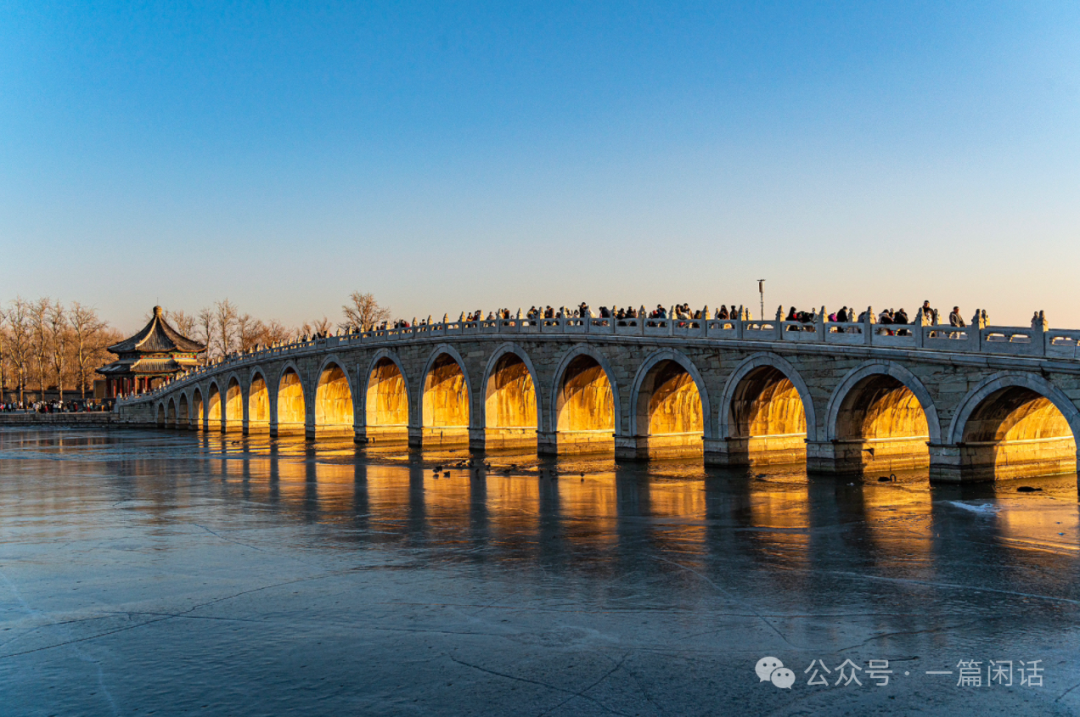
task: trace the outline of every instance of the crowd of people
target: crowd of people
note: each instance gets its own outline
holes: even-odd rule
[[[633,307],[601,306],[595,312],[583,301],[576,307],[531,306],[525,313],[504,308],[488,312],[486,317],[481,309],[462,314],[459,320],[468,323],[487,321],[518,319],[532,323],[544,319],[612,319],[623,325],[628,321],[642,319],[654,321],[670,319],[688,321],[706,319],[752,321],[750,310],[741,306],[720,306],[711,317],[706,314],[707,309],[692,309],[688,303],[678,304],[669,309],[660,304],[651,310]],[[910,329],[885,327],[919,325],[940,326],[938,310],[931,307],[929,301],[924,301],[912,319],[902,307],[898,309],[888,308],[876,314],[869,308],[857,314],[855,309],[844,306],[837,311],[826,315],[827,322],[843,324],[870,323],[878,326],[878,333],[892,335],[911,335]],[[777,310],[776,320],[788,323],[787,331],[811,331],[821,318],[817,309],[807,311],[791,306],[785,314],[782,306]],[[431,324],[430,318],[417,321],[400,319],[393,322],[383,321],[373,328],[378,330],[399,329]],[[948,317],[948,326],[965,329],[968,324],[963,318],[958,306],[954,306]],[[987,325],[987,311],[977,309],[971,321],[972,326],[983,327]],[[1048,326],[1043,312],[1035,312],[1031,322],[1033,328]],[[328,331],[319,331],[302,337],[301,341],[320,339],[334,335]],[[348,335],[361,332],[356,327],[348,327],[338,334]],[[859,332],[859,327],[846,327],[833,330]]]
[[[726,306],[721,306],[712,317],[703,316],[705,309],[692,309],[688,303],[676,305],[670,310],[659,304],[652,310],[630,306],[623,307],[613,306],[600,306],[595,312],[587,303],[583,302],[576,307],[531,306],[526,312],[515,314],[505,308],[490,312],[486,316],[479,310],[463,315],[462,320],[469,323],[520,318],[530,321],[545,319],[578,319],[591,318],[623,320],[632,319],[658,319],[699,320],[704,318],[727,319],[737,318],[741,310],[745,318],[749,319],[749,312],[733,307],[729,310]]]
[[[602,306],[595,312],[583,301],[576,307],[531,306],[528,311],[512,313],[508,308],[502,308],[485,314],[480,309],[461,316],[461,320],[470,323],[520,318],[532,322],[542,319],[581,319],[588,318],[613,319],[619,322],[636,319],[657,320],[697,320],[706,319],[721,320],[752,320],[750,311],[743,307],[722,305],[710,316],[703,315],[707,309],[692,309],[688,303],[679,304],[669,309],[659,304],[652,310],[632,307]],[[882,327],[910,325],[939,325],[939,311],[931,307],[929,301],[925,301],[912,320],[904,308],[889,308],[876,315],[869,309],[856,313],[855,309],[844,306],[838,311],[827,314],[826,320],[830,323],[872,323]],[[785,316],[782,306],[778,311],[776,319],[808,326],[787,326],[790,331],[809,330],[821,319],[817,310],[804,311],[792,306]],[[954,307],[948,318],[950,326],[962,328],[967,326],[958,307]],[[985,326],[987,321],[985,310],[977,310],[972,320],[973,325]],[[910,335],[910,329],[882,329],[881,333]],[[1032,321],[1033,326],[1042,321],[1037,312]],[[395,327],[409,327],[409,322],[399,322]]]
[[[97,402],[76,400],[61,401],[57,399],[52,400],[33,400],[0,402],[0,412],[13,412],[54,413],[69,413],[96,410],[98,406]]]
[[[918,325],[935,326],[940,325],[938,310],[930,306],[930,301],[924,301],[912,320],[903,307],[898,309],[888,308],[876,315],[869,308],[856,315],[854,310],[844,306],[838,311],[827,315],[827,321],[831,323],[869,323],[877,325],[879,334],[896,335],[911,335],[910,329],[893,329],[884,327]],[[819,316],[817,311],[801,311],[792,306],[783,321],[810,325],[818,322]],[[954,306],[948,317],[948,326],[965,329],[967,325],[958,306]],[[982,328],[987,325],[987,311],[977,309],[972,319],[972,325]],[[1037,312],[1032,321],[1032,327],[1045,324],[1044,320],[1040,318],[1040,312]],[[811,327],[787,326],[790,331],[812,330]],[[782,306],[778,313],[778,317],[783,315]],[[848,327],[855,332],[858,327]]]

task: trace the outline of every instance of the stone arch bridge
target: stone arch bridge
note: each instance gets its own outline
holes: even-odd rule
[[[1076,472],[1080,417],[1080,331],[998,327],[909,326],[904,335],[870,323],[796,323],[708,319],[517,319],[459,322],[348,334],[270,348],[213,363],[148,393],[121,400],[116,409],[122,422],[199,430],[301,432],[314,441],[327,434],[351,433],[358,443],[402,441],[414,446],[468,446],[474,449],[533,446],[545,454],[613,451],[618,459],[701,455],[711,465],[797,464],[804,461],[811,472],[880,474],[929,467],[932,481],[959,481]]]

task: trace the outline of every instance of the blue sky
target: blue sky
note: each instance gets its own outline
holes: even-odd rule
[[[1025,323],[1034,309],[1045,309],[1053,326],[1080,327],[1073,278],[1080,248],[1080,3],[1058,3],[277,3],[13,3],[0,0],[0,249],[4,261],[3,298],[44,295],[92,303],[121,329],[133,329],[153,303],[192,311],[226,296],[253,315],[292,323],[338,312],[351,290],[371,291],[403,317],[540,304],[757,304],[756,279],[765,277],[767,312],[778,304],[913,308],[925,297],[943,309],[987,307],[992,323]]]

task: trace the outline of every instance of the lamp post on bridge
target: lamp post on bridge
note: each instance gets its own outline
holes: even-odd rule
[[[764,321],[765,317],[764,310],[763,287],[765,279],[758,279],[759,286],[760,306],[760,310],[759,319]]]

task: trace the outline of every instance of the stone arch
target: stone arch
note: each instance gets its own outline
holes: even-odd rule
[[[1077,438],[1080,434],[1080,411],[1067,395],[1039,375],[1019,372],[1002,372],[984,379],[966,395],[951,421],[948,435],[950,443],[958,446],[960,453],[960,470],[964,479],[983,480],[1075,472],[1077,467]]]
[[[204,429],[206,420],[206,403],[200,388],[197,386],[193,389],[192,396],[192,407],[193,411],[192,418],[194,419],[197,429]]]
[[[868,361],[849,372],[832,393],[826,410],[825,437],[833,446],[833,461],[838,472],[924,468],[929,465],[928,443],[939,444],[942,440],[937,408],[930,394],[920,380],[902,365],[891,361]]]
[[[300,371],[293,362],[289,360],[281,369],[278,376],[276,395],[276,423],[278,432],[304,430],[306,423],[306,392]]]
[[[166,425],[166,416],[167,414],[164,402],[159,402],[157,406],[156,417],[156,423],[159,428],[164,428]]]
[[[260,367],[255,367],[249,372],[247,407],[249,429],[255,427],[268,427],[271,421],[271,406],[269,388],[265,376],[264,370]]]
[[[744,359],[728,377],[720,403],[717,418],[718,436],[726,442],[730,463],[783,464],[805,461],[806,443],[817,440],[817,423],[813,400],[805,381],[791,363],[772,352],[758,352]]]
[[[177,428],[177,411],[175,397],[170,395],[167,406],[166,415],[166,426],[172,428]]]
[[[182,392],[180,395],[177,407],[177,425],[185,428],[189,427],[191,419],[190,410],[190,401],[186,392]]]
[[[239,377],[234,373],[229,375],[226,383],[227,387],[223,402],[222,420],[225,427],[231,429],[237,429],[242,426],[244,410],[244,396]]]
[[[826,418],[826,440],[834,440],[838,437],[837,430],[837,420],[842,403],[852,389],[863,379],[877,375],[888,376],[897,380],[914,395],[925,413],[929,439],[933,443],[940,443],[942,437],[936,405],[925,386],[916,376],[903,366],[891,361],[867,362],[850,371],[833,392],[828,404]]]
[[[540,424],[540,413],[539,388],[536,371],[527,353],[513,342],[508,342],[499,346],[488,360],[482,385],[483,395],[478,397],[479,417],[477,422],[484,427],[486,446],[525,445],[535,443]]]
[[[220,428],[224,426],[222,399],[221,393],[216,380],[212,380],[209,385],[207,402],[206,407],[206,420],[208,425],[215,428]]]
[[[558,451],[575,453],[612,450],[615,436],[622,435],[622,410],[620,393],[616,375],[607,358],[589,345],[579,344],[564,354],[555,370],[547,413],[547,429],[554,433]]]
[[[648,456],[659,457],[693,454],[701,455],[703,448],[703,439],[713,438],[710,422],[711,407],[706,385],[697,368],[688,357],[675,349],[657,350],[648,356],[638,369],[631,394],[630,413],[630,432],[633,437],[648,438]]]
[[[408,428],[413,422],[411,395],[407,374],[399,355],[388,349],[384,348],[377,351],[368,365],[366,375],[358,377],[358,386],[364,386],[364,391],[357,397],[360,402],[358,414],[362,419],[367,440],[371,441],[392,440],[408,440]]]
[[[314,404],[315,424],[317,429],[340,431],[344,430],[353,431],[355,415],[353,400],[354,391],[351,379],[343,361],[334,353],[324,359],[319,369],[315,389]]]
[[[424,442],[445,444],[467,442],[469,437],[468,432],[474,412],[472,408],[473,389],[465,363],[456,349],[446,344],[441,344],[434,349],[426,364],[421,379],[421,390],[418,399],[418,414],[422,424]]]

